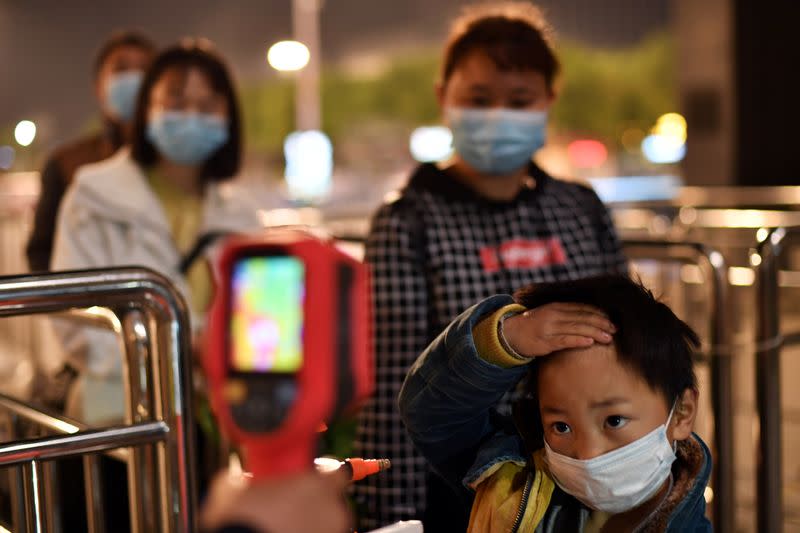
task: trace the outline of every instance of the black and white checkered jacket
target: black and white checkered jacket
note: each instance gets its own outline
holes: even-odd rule
[[[397,398],[407,370],[432,339],[466,308],[493,294],[510,294],[525,284],[583,278],[613,271],[627,271],[626,263],[607,211],[591,188],[554,179],[532,164],[529,183],[513,201],[500,203],[487,201],[434,165],[420,166],[398,199],[382,206],[374,216],[366,245],[366,260],[372,267],[375,316],[376,393],[361,415],[356,445],[357,456],[392,459],[392,469],[358,483],[353,492],[361,514],[362,527],[373,528],[399,520],[421,517],[425,501],[425,461],[415,450],[403,427],[397,407]]]

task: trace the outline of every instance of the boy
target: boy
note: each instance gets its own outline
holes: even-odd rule
[[[509,296],[494,296],[461,314],[417,361],[405,381],[400,397],[400,411],[412,440],[437,471],[455,487],[462,483],[474,492],[469,531],[484,532],[533,531],[540,532],[711,531],[705,515],[704,491],[711,469],[710,452],[693,430],[698,395],[691,354],[699,344],[696,334],[644,288],[626,277],[613,275],[579,281],[531,286],[517,293],[515,304]],[[493,406],[530,369],[527,395],[514,406],[514,424],[493,412]]]

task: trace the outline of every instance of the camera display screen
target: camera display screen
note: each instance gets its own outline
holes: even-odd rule
[[[236,372],[253,373],[294,373],[301,368],[303,361],[303,340],[305,288],[305,264],[297,258],[290,256],[255,256],[239,259],[233,266],[231,283],[230,340],[231,368]]]

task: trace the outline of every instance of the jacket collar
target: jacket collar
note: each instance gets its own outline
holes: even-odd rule
[[[406,187],[410,190],[426,191],[442,197],[448,200],[460,200],[477,203],[489,207],[499,207],[504,208],[533,197],[545,189],[552,178],[532,161],[528,169],[528,174],[534,180],[531,186],[524,186],[513,200],[507,201],[495,201],[482,196],[455,177],[451,170],[441,169],[433,163],[427,163],[420,165],[412,175]]]
[[[107,219],[130,224],[145,225],[165,234],[170,234],[171,230],[161,203],[149,183],[147,176],[138,164],[131,159],[129,148],[123,148],[109,159],[81,168],[76,177],[76,187],[75,194],[80,196],[81,203],[90,207],[92,211]],[[204,194],[203,217],[203,232],[223,232],[240,231],[258,227],[257,207],[242,188],[234,184],[212,184],[207,185]]]
[[[705,490],[710,478],[712,467],[711,454],[706,444],[694,433],[691,438],[678,443],[676,454],[678,458],[677,463],[673,468],[673,476],[674,482],[673,489],[646,527],[645,531],[664,531],[668,525],[670,531],[677,531],[694,530],[697,523],[705,519]]]

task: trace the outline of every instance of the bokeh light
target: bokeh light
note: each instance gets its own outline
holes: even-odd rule
[[[653,134],[646,137],[642,142],[642,150],[646,158],[652,163],[661,164],[677,163],[685,157],[686,151],[686,147],[685,143],[681,142],[676,138],[664,135]]]
[[[35,138],[36,134],[36,126],[31,120],[21,120],[16,126],[14,132],[15,139],[18,144],[24,147],[29,146]]]
[[[415,129],[410,136],[409,148],[412,155],[416,161],[423,162],[436,162],[444,160],[451,156],[453,152],[453,147],[452,143],[453,139],[451,131],[446,126],[427,126]]]
[[[573,141],[569,144],[567,149],[569,159],[572,165],[578,168],[595,168],[600,166],[608,159],[608,152],[604,144],[600,141],[587,139]]]
[[[684,117],[677,113],[668,113],[659,117],[652,131],[653,134],[666,136],[672,138],[679,139],[681,143],[685,143],[687,136],[687,123]]]
[[[285,176],[291,197],[296,200],[307,201],[314,201],[322,199],[330,193],[333,169],[333,146],[327,135],[320,131],[312,130],[289,133],[284,144],[284,151],[286,162]]]
[[[685,118],[677,113],[668,113],[659,117],[651,131],[651,134],[644,138],[641,145],[642,150],[646,158],[652,163],[661,164],[677,163],[685,157],[686,153],[687,125]]]
[[[13,147],[6,145],[0,147],[0,170],[9,170],[13,165],[15,158],[15,151]]]
[[[310,52],[306,45],[297,41],[288,40],[278,42],[271,46],[267,55],[268,63],[275,69],[279,71],[298,71],[305,67],[310,61]]]

